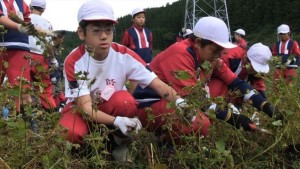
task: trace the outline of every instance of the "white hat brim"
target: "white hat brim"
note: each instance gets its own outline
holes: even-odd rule
[[[282,33],[289,33],[289,31],[281,31],[277,34]]]
[[[83,20],[89,21],[96,20],[111,21],[115,23],[119,23],[115,20],[104,16],[98,15],[95,15],[87,17],[80,19]]]
[[[220,42],[212,41],[215,43],[220,46],[224,48],[231,49],[229,48],[234,48],[237,46],[229,42],[222,43]]]
[[[263,73],[268,73],[270,69],[268,64],[264,64],[264,65],[258,63],[252,60],[252,62],[250,59],[251,63],[251,64],[253,68],[256,72]]]

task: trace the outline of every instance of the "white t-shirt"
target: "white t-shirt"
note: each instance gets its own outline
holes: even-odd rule
[[[52,26],[50,22],[49,22],[41,16],[36,14],[31,14],[30,16],[32,24],[34,24],[34,26],[38,27],[45,30],[49,30],[52,31]],[[29,41],[30,51],[37,54],[43,54],[45,49],[45,44],[42,44],[40,41],[39,43],[41,44],[37,44],[38,40],[39,41],[37,37],[31,36],[29,36]],[[48,37],[46,39],[50,44],[51,39],[52,38]]]
[[[104,90],[108,85],[114,86],[115,92],[121,90],[126,90],[125,85],[126,80],[134,80],[143,88],[147,87],[156,77],[156,75],[147,70],[144,65],[137,61],[132,55],[137,55],[136,53],[122,45],[117,44],[113,43],[111,47],[108,55],[106,59],[102,61],[98,61],[92,58],[85,49],[84,44],[75,49],[69,54],[65,60],[64,66],[65,72],[65,96],[69,98],[69,102],[80,96],[88,95],[95,92],[100,92]],[[87,75],[87,78],[84,78],[85,74]]]

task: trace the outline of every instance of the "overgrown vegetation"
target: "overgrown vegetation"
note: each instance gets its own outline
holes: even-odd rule
[[[283,113],[286,117],[286,121],[274,121],[266,117],[262,112],[259,114],[260,120],[260,127],[270,131],[267,133],[258,131],[254,132],[246,132],[241,129],[237,130],[225,122],[217,120],[211,114],[212,124],[209,136],[205,138],[194,135],[180,135],[180,144],[165,144],[157,134],[143,130],[132,137],[133,141],[131,148],[132,163],[125,162],[121,163],[113,161],[109,151],[109,145],[107,141],[110,137],[111,130],[104,126],[92,123],[91,125],[94,129],[92,133],[85,138],[86,145],[74,145],[65,141],[64,130],[58,124],[58,120],[60,116],[59,112],[46,113],[42,111],[33,117],[39,122],[40,133],[36,134],[29,130],[29,124],[13,112],[7,121],[1,118],[0,123],[0,165],[3,168],[206,168],[244,168],[248,169],[267,168],[299,168],[300,164],[298,148],[300,143],[299,128],[300,130],[299,119],[300,101],[299,97],[300,91],[300,80],[296,79],[294,85],[287,86],[284,81],[273,83],[271,73],[266,78],[268,89],[267,95],[270,101],[276,105]],[[0,96],[0,103],[2,108],[6,100],[7,96],[18,93],[18,89],[7,88],[1,89]],[[201,107],[209,102],[205,99],[199,100],[196,95],[203,95],[199,92],[189,97],[189,103],[195,107]],[[248,104],[245,104],[243,113],[250,117],[255,110]],[[171,121],[164,127],[172,133]],[[199,85],[192,90],[199,91],[203,87],[200,81]],[[26,113],[30,115],[33,109],[26,109]],[[276,85],[279,90],[274,91],[272,85]],[[223,99],[217,98],[217,102],[221,103]],[[11,102],[11,107],[14,103],[15,102]]]

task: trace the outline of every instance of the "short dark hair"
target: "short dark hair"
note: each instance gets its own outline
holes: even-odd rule
[[[61,38],[65,36],[67,32],[64,30],[58,30],[53,32],[58,36],[55,37]]]
[[[200,41],[201,47],[204,47],[211,44],[216,44],[214,42],[206,39],[202,39],[201,37]],[[200,37],[195,36],[192,32],[192,34],[190,34],[189,39],[193,42],[195,42],[196,39]]]
[[[31,10],[32,9],[36,10],[42,12],[46,9],[36,6],[31,6]]]

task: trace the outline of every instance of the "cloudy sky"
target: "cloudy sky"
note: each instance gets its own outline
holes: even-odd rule
[[[54,30],[64,30],[75,31],[77,28],[78,23],[77,22],[77,14],[78,10],[82,3],[86,1],[87,0],[46,0],[47,4],[47,6],[45,12],[42,17],[46,18],[49,22],[51,22]],[[168,3],[172,3],[179,0],[103,0],[112,5],[116,18],[132,13],[130,12],[135,8],[144,8],[159,7],[164,6]],[[31,0],[25,0],[26,3],[29,4]]]

